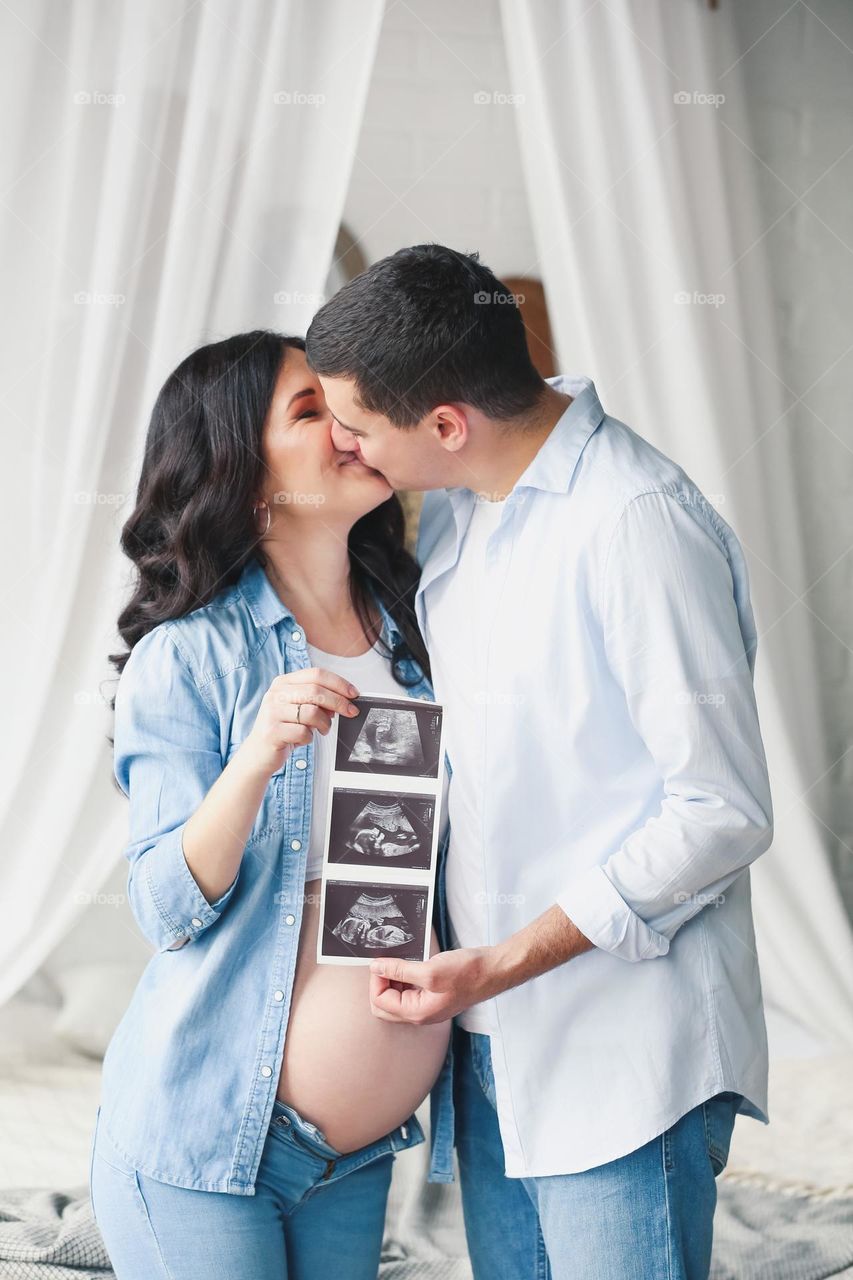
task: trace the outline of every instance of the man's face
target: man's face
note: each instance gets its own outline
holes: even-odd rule
[[[367,466],[379,471],[395,490],[424,490],[444,487],[453,483],[452,457],[443,446],[436,414],[430,414],[414,427],[397,428],[383,415],[366,411],[356,406],[355,385],[354,380],[320,375],[319,379],[332,417],[332,439],[337,450],[356,450]]]

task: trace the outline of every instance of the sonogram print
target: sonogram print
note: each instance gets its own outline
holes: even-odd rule
[[[389,885],[341,881],[327,883],[322,935],[322,951],[324,955],[366,958],[389,953],[401,958],[419,959],[423,956],[426,932],[427,888],[422,886]]]
[[[428,870],[430,866],[436,806],[434,798],[429,796],[335,788],[332,795],[331,825],[328,856],[331,862],[380,867],[399,867]]]
[[[441,709],[433,705],[422,705],[414,699],[409,706],[401,706],[401,700],[368,697],[353,700],[360,711],[359,717],[339,721],[335,770],[342,772],[364,772],[402,776],[436,778],[438,769],[438,752],[441,730]]]

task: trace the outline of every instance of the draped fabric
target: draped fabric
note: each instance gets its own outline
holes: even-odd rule
[[[501,0],[512,95],[539,259],[524,272],[544,280],[561,372],[592,376],[606,411],[628,423],[683,466],[738,534],[748,559],[759,636],[756,688],[772,783],[776,832],[774,845],[753,867],[753,900],[764,994],[768,1001],[829,1042],[853,1044],[853,936],[823,840],[822,787],[833,764],[825,748],[805,572],[787,415],[796,399],[786,386],[777,343],[763,240],[772,219],[761,215],[744,95],[742,51],[733,38],[732,7],[663,0],[615,0],[589,7],[570,0]]]
[[[0,355],[4,387],[4,501],[0,504],[6,571],[3,593],[4,765],[0,777],[0,1001],[9,997],[33,973],[103,883],[126,843],[126,802],[113,783],[107,700],[115,690],[107,655],[120,649],[114,623],[128,590],[128,569],[118,550],[119,530],[132,504],[149,413],[163,379],[196,345],[258,326],[302,334],[319,303],[330,270],[382,16],[383,1],[207,0],[201,5],[176,5],[170,0],[100,4],[13,0],[3,10],[1,94],[7,131],[2,161],[2,275],[6,293]]]

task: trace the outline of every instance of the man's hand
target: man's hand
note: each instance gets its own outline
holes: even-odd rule
[[[375,1016],[384,1020],[422,1025],[445,1021],[485,997],[490,954],[496,948],[467,948],[438,953],[425,963],[390,958],[372,961],[369,988],[371,1009]]]
[[[424,963],[395,959],[375,960],[371,963],[369,991],[371,1009],[374,1015],[384,1020],[422,1025],[445,1021],[473,1005],[541,974],[592,948],[593,944],[575,926],[557,904],[501,944],[488,947],[458,949],[439,953]]]

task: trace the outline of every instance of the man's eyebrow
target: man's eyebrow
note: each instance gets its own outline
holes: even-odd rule
[[[316,389],[312,387],[308,387],[294,394],[288,403],[287,410],[298,399],[316,395],[317,394]]]

